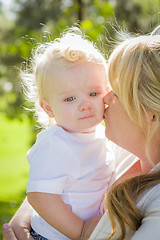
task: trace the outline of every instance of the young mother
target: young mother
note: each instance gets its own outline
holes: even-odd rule
[[[102,217],[94,231],[93,227],[97,221],[96,217],[86,222],[82,239],[90,236],[90,239],[108,239],[143,240],[141,239],[150,240],[160,240],[160,146],[160,36],[155,32],[150,35],[131,38],[123,42],[117,46],[109,58],[108,73],[108,77],[112,90],[106,96],[104,100],[106,104],[105,117],[106,131],[106,135],[109,139],[140,158],[142,173],[137,176],[115,185],[109,192],[105,200],[106,213]],[[12,222],[14,230],[19,227],[23,235],[25,226],[28,229],[30,218],[30,213],[28,204],[25,200]],[[17,240],[13,233],[12,228],[4,230],[4,240]],[[20,225],[20,221],[23,221],[24,229]],[[32,238],[22,237],[20,239],[30,239]]]
[[[112,187],[106,197],[105,202],[106,213],[101,219],[97,226],[90,237],[90,239],[109,239],[156,240],[160,240],[160,36],[155,31],[150,35],[131,38],[118,45],[110,56],[108,66],[108,77],[112,90],[111,92],[107,94],[104,100],[107,107],[105,111],[106,136],[111,140],[117,144],[138,156],[141,160],[141,164],[142,174],[136,177],[131,178]],[[84,236],[90,235],[90,230],[92,233],[91,221],[87,221]]]

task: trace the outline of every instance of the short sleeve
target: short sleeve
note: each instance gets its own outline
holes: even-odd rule
[[[28,153],[27,156],[28,161],[30,164],[29,179],[27,183],[27,192],[44,192],[56,194],[62,194],[66,186],[74,180],[77,173],[76,162],[76,156],[72,152],[68,144],[63,143],[60,138],[55,137],[51,137],[43,138],[37,141],[35,145],[31,149]]]

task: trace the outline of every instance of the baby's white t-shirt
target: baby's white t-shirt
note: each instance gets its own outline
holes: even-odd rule
[[[115,164],[113,153],[107,149],[107,140],[105,137],[105,131],[103,126],[101,123],[93,133],[71,133],[58,126],[52,126],[37,135],[37,141],[29,151],[27,155],[28,162],[30,163],[29,179],[27,183],[27,192],[42,192],[54,194],[58,194],[72,212],[81,218],[86,221],[92,217],[98,215],[100,207],[100,204],[104,194],[107,190],[114,178]],[[31,222],[32,228],[41,235],[49,239],[55,239],[59,240],[62,239],[69,239],[51,226],[34,211]]]

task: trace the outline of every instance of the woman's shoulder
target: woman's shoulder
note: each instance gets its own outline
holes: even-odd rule
[[[157,184],[149,189],[146,194],[148,198],[157,199],[159,199],[160,201],[160,183]]]
[[[159,183],[147,190],[145,192],[139,199],[137,203],[137,206],[143,210],[145,212],[159,211],[160,213],[160,183]]]

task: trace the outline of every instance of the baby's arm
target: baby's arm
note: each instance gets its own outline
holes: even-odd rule
[[[27,194],[28,200],[29,202],[38,214],[49,224],[60,232],[65,235],[69,238],[73,240],[77,240],[80,239],[84,224],[84,221],[72,212],[71,211],[59,196],[55,194],[44,193],[36,192],[31,192]]]
[[[91,218],[87,221],[85,222],[81,236],[81,239],[85,240],[88,239],[95,228],[103,215],[98,215],[100,216],[95,216]]]

